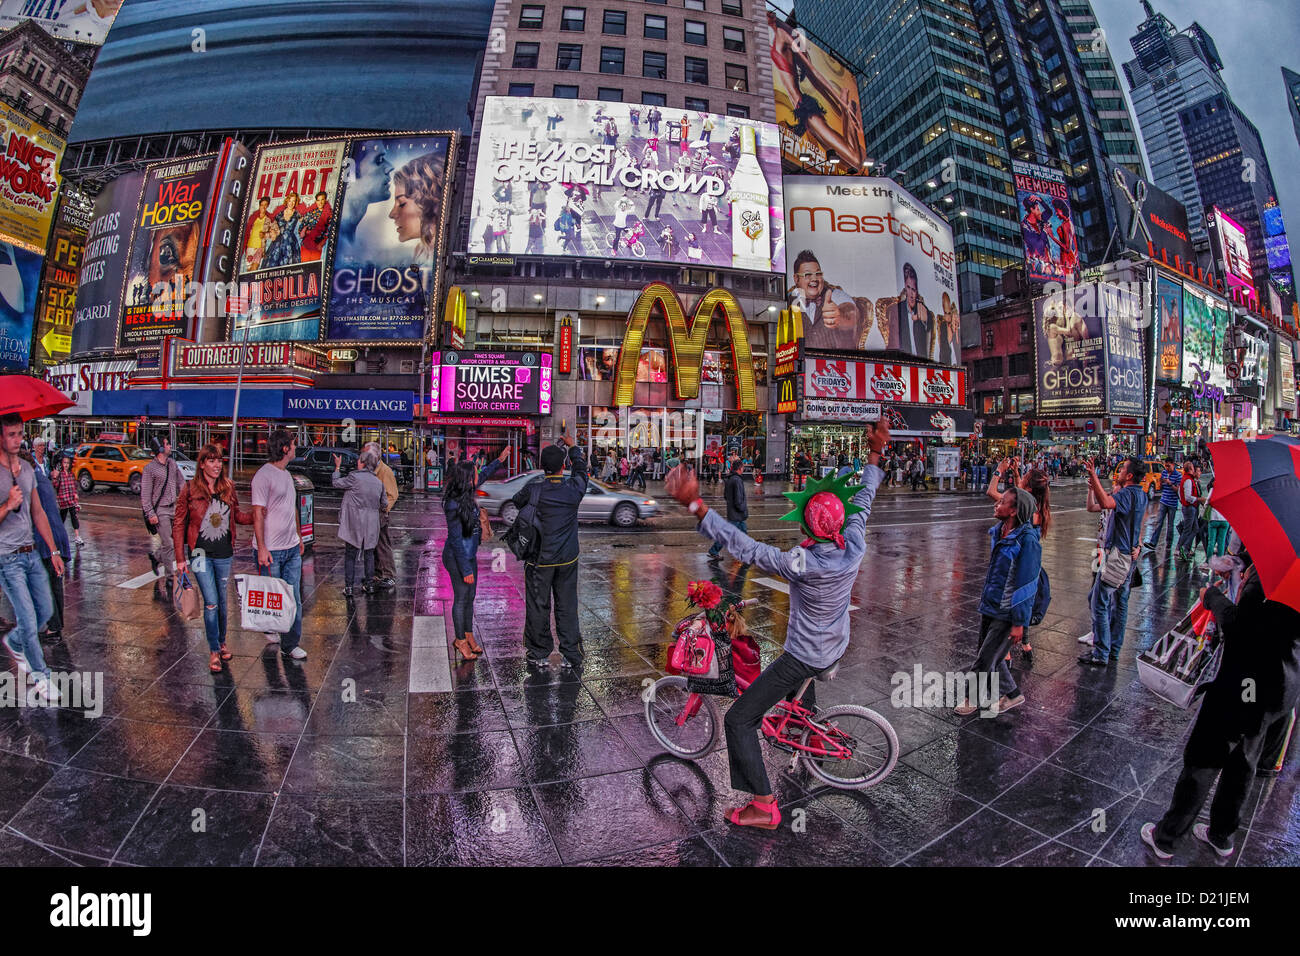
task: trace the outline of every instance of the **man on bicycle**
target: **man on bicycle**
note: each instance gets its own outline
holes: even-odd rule
[[[725,819],[736,825],[775,829],[781,818],[763,761],[758,733],[764,715],[778,702],[796,692],[805,681],[826,671],[844,655],[850,639],[848,611],[852,590],[865,550],[866,523],[883,474],[879,466],[881,452],[891,440],[885,421],[869,425],[866,440],[870,450],[863,471],[863,483],[846,508],[841,497],[849,469],[843,469],[838,476],[810,482],[806,492],[788,494],[798,507],[785,518],[798,517],[810,538],[789,551],[759,543],[709,509],[699,497],[699,482],[694,473],[680,467],[668,476],[666,491],[698,517],[700,533],[725,546],[737,559],[789,580],[790,609],[784,653],[756,679],[727,713],[725,722],[732,788],[755,795],[749,804],[729,811]],[[811,686],[802,702],[811,709],[816,709]]]

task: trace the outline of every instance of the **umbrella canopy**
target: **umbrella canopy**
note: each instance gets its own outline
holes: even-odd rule
[[[1283,435],[1253,441],[1236,440],[1210,443],[1208,447],[1214,462],[1215,482],[1211,502],[1237,532],[1256,564],[1267,598],[1300,610],[1300,441]]]
[[[13,374],[0,376],[0,415],[17,414],[25,421],[52,415],[74,404],[70,399],[43,380],[27,375]]]

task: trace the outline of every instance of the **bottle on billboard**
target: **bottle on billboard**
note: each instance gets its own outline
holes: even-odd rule
[[[769,212],[769,189],[756,153],[756,130],[750,126],[742,126],[741,131],[741,154],[730,183],[730,200],[732,204],[732,231],[733,267],[763,271],[771,271],[771,245],[768,222]]]

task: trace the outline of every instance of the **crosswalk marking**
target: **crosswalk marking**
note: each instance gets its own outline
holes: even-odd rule
[[[764,577],[753,579],[755,583],[759,584],[788,595],[789,593],[789,587],[787,583],[772,578]],[[858,610],[859,607],[851,604],[848,609],[850,611]]]

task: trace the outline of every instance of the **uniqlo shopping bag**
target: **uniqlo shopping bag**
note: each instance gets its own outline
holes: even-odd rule
[[[235,575],[240,600],[241,626],[245,631],[287,633],[293,625],[297,611],[292,586],[279,578],[247,574]]]

